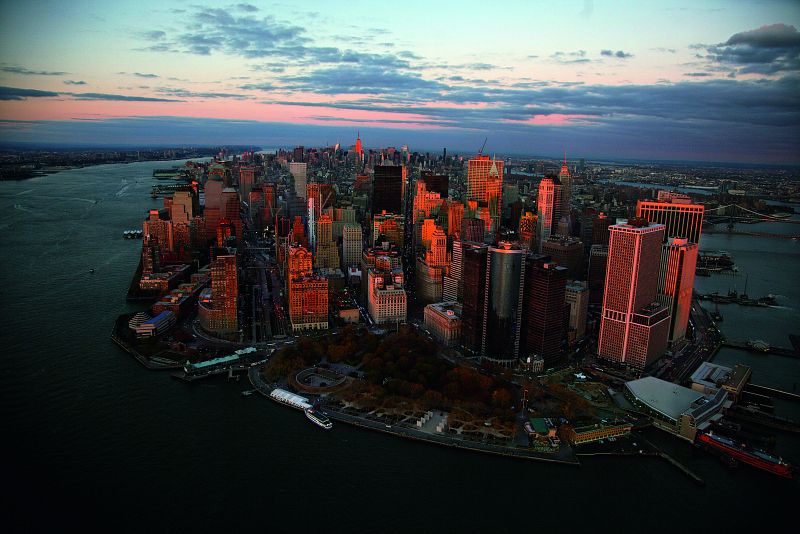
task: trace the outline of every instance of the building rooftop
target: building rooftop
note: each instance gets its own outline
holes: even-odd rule
[[[652,409],[661,413],[672,419],[677,420],[683,412],[690,408],[695,401],[705,396],[701,393],[654,377],[645,377],[640,379],[627,382],[626,387],[638,400]]]
[[[715,388],[727,381],[733,369],[708,362],[704,362],[691,376],[691,381],[696,384],[700,384],[704,386]]]

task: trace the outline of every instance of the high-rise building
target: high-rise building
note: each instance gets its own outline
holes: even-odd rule
[[[253,188],[256,178],[256,168],[249,166],[243,166],[239,168],[239,191],[242,199],[246,200]]]
[[[427,305],[424,310],[424,315],[425,325],[438,340],[447,346],[457,346],[461,339],[461,322],[462,306],[456,302],[446,301]]]
[[[447,273],[443,278],[443,301],[461,301],[461,284],[463,261],[462,253],[464,243],[459,239],[453,239],[450,265]]]
[[[670,317],[669,340],[671,344],[684,339],[690,313],[694,280],[698,251],[698,244],[688,242],[687,238],[669,238],[668,242],[662,246],[661,263],[658,287],[658,300],[670,310]]]
[[[328,279],[314,274],[312,269],[313,261],[313,255],[304,247],[295,245],[289,247],[288,258],[288,271],[287,275],[288,287],[289,315],[293,331],[328,329]]]
[[[463,291],[462,328],[463,344],[465,348],[474,353],[480,353],[483,329],[485,306],[486,272],[488,247],[482,245],[463,249],[463,267],[462,271]]]
[[[540,253],[542,246],[554,232],[560,218],[560,204],[561,188],[558,178],[545,177],[541,181],[538,189],[537,204],[538,226],[538,245]]]
[[[384,212],[396,214],[403,214],[402,205],[406,175],[406,166],[380,165],[375,167],[374,172],[372,204],[371,213],[376,214]]]
[[[404,278],[402,269],[398,267],[392,267],[390,259],[383,257],[376,257],[375,267],[367,269],[367,297],[368,311],[372,319],[376,324],[395,323],[405,323],[407,315],[407,297],[404,287]]]
[[[358,265],[361,257],[363,244],[362,230],[360,225],[353,223],[346,223],[342,230],[342,264],[343,268]]]
[[[404,236],[405,218],[401,215],[384,212],[380,212],[382,213],[373,215],[373,221],[371,243],[374,246],[377,242],[379,236],[382,235],[390,242],[402,248],[404,241]]]
[[[297,161],[289,163],[289,170],[294,180],[294,190],[296,196],[305,198],[307,193],[307,163]]]
[[[483,329],[481,344],[481,359],[506,367],[516,366],[519,355],[522,315],[523,294],[525,275],[525,251],[507,242],[501,242],[495,247],[490,247],[487,259]]]
[[[492,230],[498,231],[502,209],[502,192],[503,160],[492,160],[489,156],[478,155],[468,161],[467,189],[467,199],[477,202],[479,207],[484,207],[488,209],[488,218],[491,222]]]
[[[570,279],[584,279],[584,254],[583,243],[577,238],[561,236],[551,236],[542,246],[542,253],[551,256],[552,260],[568,270],[567,272]]]
[[[229,339],[236,339],[238,331],[238,280],[237,259],[235,254],[216,255],[211,264],[211,297],[210,302],[198,302],[198,315],[201,327],[212,334]]]
[[[573,187],[572,186],[573,179],[569,171],[566,159],[566,153],[565,151],[564,160],[558,176],[561,186],[560,212],[561,216],[565,216],[569,217],[570,213],[570,205]]]
[[[426,189],[429,192],[439,193],[440,198],[447,199],[449,191],[449,179],[448,175],[436,175],[429,171],[422,171],[420,180],[425,183]]]
[[[568,276],[567,269],[552,262],[542,262],[535,258],[528,258],[525,270],[525,283],[523,303],[524,337],[523,343],[524,349],[523,357],[539,355],[544,359],[545,365],[549,365],[560,356],[562,341],[564,337],[565,299],[565,288]]]
[[[567,284],[565,290],[565,301],[569,308],[568,341],[572,343],[583,338],[586,333],[586,325],[588,312],[589,296],[588,283],[574,281]]]
[[[667,202],[637,200],[636,216],[651,222],[663,224],[666,228],[664,242],[671,237],[680,237],[687,238],[690,243],[699,243],[705,207],[701,204],[692,204],[680,197],[673,197]]]
[[[669,329],[669,310],[656,301],[660,262],[661,244],[665,228],[663,224],[649,223],[642,218],[621,222],[610,227],[610,239],[607,270],[598,347],[598,353],[600,357],[638,369],[643,369],[662,356],[667,344]]]
[[[519,224],[519,240],[522,246],[530,250],[534,249],[538,217],[534,214],[532,212],[526,211],[521,216]]]
[[[607,246],[609,242],[609,226],[615,222],[603,213],[601,211],[593,221],[592,230],[592,236],[591,245],[602,245]]]
[[[463,218],[461,226],[461,240],[465,242],[478,243],[483,243],[485,235],[485,225],[480,219],[472,218]]]
[[[451,200],[446,202],[447,216],[447,236],[452,237],[461,232],[462,225],[462,221],[464,217],[464,206],[461,202]]]
[[[608,257],[608,245],[592,245],[590,249],[589,271],[588,275],[589,289],[589,300],[590,304],[602,304],[605,285]]]
[[[330,215],[326,214],[322,214],[316,222],[316,254],[315,258],[317,268],[337,269],[340,264],[337,244],[333,241],[332,226],[332,221]]]
[[[360,132],[358,132],[357,137],[357,139],[355,145],[355,150],[357,158],[359,162],[363,161],[363,155],[364,155],[363,151],[362,142],[360,138]]]

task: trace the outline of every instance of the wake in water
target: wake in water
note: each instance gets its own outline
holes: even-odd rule
[[[122,197],[129,188],[130,190],[131,185],[124,185],[122,188],[115,193],[115,197],[118,198]]]

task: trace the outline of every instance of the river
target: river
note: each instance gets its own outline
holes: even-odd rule
[[[653,437],[707,481],[705,487],[696,487],[679,471],[660,459],[588,458],[579,469],[482,455],[411,442],[338,424],[326,433],[295,412],[256,396],[242,397],[239,392],[249,386],[216,379],[189,385],[145,369],[109,341],[114,316],[132,309],[123,299],[139,255],[140,241],[122,239],[124,229],[138,228],[147,210],[161,203],[149,197],[153,168],[165,167],[165,161],[81,168],[25,181],[0,183],[0,286],[3,351],[0,370],[5,470],[3,489],[7,530],[65,530],[69,527],[135,532],[236,530],[279,531],[518,531],[522,528],[581,528],[655,531],[753,528],[792,517],[797,485],[749,468],[732,470],[674,438],[655,432]],[[773,292],[785,296],[787,308],[796,309],[798,251],[789,242],[716,237],[702,244],[731,251],[741,268],[752,269],[750,294]],[[740,320],[726,312],[724,327],[739,330],[737,336],[780,340],[781,331],[796,325],[796,311],[787,312],[783,328],[774,324],[782,310],[754,310]],[[786,364],[770,357],[755,373],[754,381],[781,384],[789,366],[768,377],[769,368]],[[800,461],[800,448],[794,439],[785,450]],[[705,280],[725,287],[725,278]]]

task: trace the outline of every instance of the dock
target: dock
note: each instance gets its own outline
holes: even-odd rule
[[[793,349],[764,345],[763,347],[755,346],[755,343],[740,341],[723,341],[722,346],[739,349],[758,354],[771,354],[788,357],[796,358],[800,358],[800,354]]]

